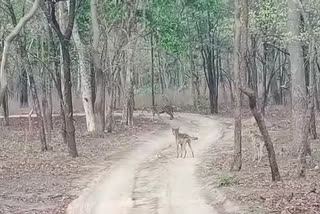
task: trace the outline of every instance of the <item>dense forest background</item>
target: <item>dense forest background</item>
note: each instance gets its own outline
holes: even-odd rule
[[[317,116],[320,109],[320,61],[319,57],[320,37],[320,1],[314,0],[138,0],[1,0],[0,5],[0,50],[1,55],[0,80],[0,102],[3,114],[2,126],[9,127],[17,122],[8,115],[28,115],[28,124],[23,129],[26,142],[36,126],[41,151],[52,150],[52,141],[57,122],[66,149],[71,157],[78,157],[77,142],[82,140],[77,137],[76,113],[85,113],[85,132],[97,138],[109,133],[117,133],[118,122],[131,132],[140,121],[133,115],[134,111],[149,109],[153,106],[173,106],[175,111],[217,115],[233,115],[234,123],[233,155],[229,164],[232,171],[241,171],[243,164],[243,144],[246,140],[246,123],[248,115],[252,115],[257,134],[266,148],[272,181],[282,180],[277,161],[278,150],[286,151],[295,158],[298,177],[306,177],[308,168],[318,167],[312,142],[317,139]],[[275,125],[268,126],[268,117],[274,113],[274,108],[279,112],[286,112],[292,138],[282,148],[275,146],[272,131]],[[121,123],[116,118],[116,113],[121,113]],[[31,118],[35,113],[36,119]]]

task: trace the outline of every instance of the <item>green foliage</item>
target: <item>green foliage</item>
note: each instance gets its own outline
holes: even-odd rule
[[[250,18],[249,23],[250,30],[252,34],[257,34],[261,35],[264,39],[269,40],[276,40],[283,39],[284,35],[287,30],[286,28],[287,18],[287,4],[286,0],[274,1],[276,0],[264,0],[262,1],[256,1],[252,4],[252,8],[249,15]]]
[[[156,39],[156,43],[162,48],[168,52],[176,55],[180,55],[187,50],[186,35],[186,27],[183,21],[184,18],[182,12],[181,8],[175,1],[163,0],[154,1],[149,4],[146,14],[145,20],[150,29],[153,30]]]
[[[79,32],[82,38],[90,38],[91,32],[90,28],[91,24],[90,5],[90,0],[82,0],[80,5],[77,11],[77,21],[76,19],[79,28]]]
[[[160,0],[156,1],[152,1],[148,6],[145,12],[145,18],[144,20],[151,30],[152,29],[155,35],[157,45],[168,53],[177,56],[182,56],[186,54],[188,50],[189,42],[198,39],[196,24],[200,29],[200,33],[207,34],[208,27],[207,26],[207,21],[212,25],[218,21],[216,20],[221,20],[225,17],[224,13],[225,5],[224,1],[220,0],[188,0],[184,2],[168,0]],[[227,35],[229,41],[231,35],[232,25],[227,25],[226,23],[230,24],[230,20],[219,26],[224,32],[223,36]],[[210,19],[208,20],[208,14],[210,14]],[[187,34],[191,30],[190,35]],[[192,36],[192,38],[188,37]]]
[[[125,17],[125,11],[126,13],[125,5],[121,3],[117,4],[116,3],[115,1],[109,0],[105,0],[107,1],[103,1],[102,5],[101,14],[103,14],[105,22],[110,25],[115,24],[119,24],[121,20]]]

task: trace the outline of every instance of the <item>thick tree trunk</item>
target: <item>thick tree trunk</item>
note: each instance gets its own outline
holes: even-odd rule
[[[75,17],[76,4],[76,0],[70,0],[68,6],[68,14],[64,14],[64,24],[60,26],[55,16],[56,12],[56,4],[52,4],[51,2],[42,2],[41,6],[47,18],[50,25],[55,31],[59,39],[62,58],[61,70],[63,74],[63,84],[61,84],[58,72],[56,72],[56,84],[61,102],[61,114],[64,125],[65,121],[65,127],[62,126],[63,132],[63,136],[64,140],[67,144],[69,154],[73,157],[77,157],[78,155],[75,138],[75,131],[73,115],[72,92],[71,70],[70,47],[70,40],[72,33]]]
[[[215,67],[213,63],[214,61],[212,54],[213,54],[213,50],[209,50],[208,52],[207,63],[207,73],[206,75],[207,79],[207,83],[209,91],[209,95],[210,111],[211,114],[217,114],[218,112],[218,103],[216,95],[217,91],[216,92],[217,87],[216,86]]]
[[[94,67],[98,70],[95,70],[96,74],[96,96],[95,101],[94,110],[96,125],[96,133],[98,134],[102,134],[105,128],[105,76],[101,69],[96,67]]]
[[[306,157],[309,155],[311,156],[311,153],[310,144],[308,140],[310,124],[311,120],[312,109],[314,108],[314,104],[312,100],[313,99],[312,96],[314,95],[310,95],[308,99],[308,107],[306,113],[305,111],[305,116],[303,121],[302,122],[302,136],[301,140],[302,140],[299,151],[299,158],[298,175],[300,177],[306,177],[307,161]],[[310,92],[313,93],[313,91]]]
[[[123,119],[122,117],[123,124],[131,126],[133,125],[133,123],[134,97],[134,91],[133,82],[134,70],[132,60],[133,60],[134,52],[131,48],[127,52],[129,53],[125,55],[128,57],[127,60],[128,64],[126,68],[127,70],[126,86],[125,101],[123,112]]]
[[[62,40],[61,42],[60,40],[63,59],[63,63],[62,68],[63,66],[63,86],[64,84],[63,91],[63,107],[65,116],[66,128],[66,140],[69,154],[73,157],[77,157],[78,155],[75,138],[75,131],[73,115],[72,91],[71,73],[71,69],[70,54],[69,52],[70,48],[70,40]]]
[[[96,93],[94,109],[95,119],[96,130],[97,134],[103,134],[105,127],[105,75],[103,71],[102,70],[101,59],[99,51],[99,44],[100,32],[98,19],[97,0],[91,0],[90,3],[91,12],[92,26],[92,30],[93,34],[92,39],[93,54],[92,52],[94,69],[96,76],[95,75],[96,85]]]
[[[288,9],[289,7],[288,16],[288,31],[291,36],[290,40],[288,44],[288,50],[290,54],[291,81],[292,85],[291,89],[292,97],[292,127],[294,143],[291,147],[296,149],[300,145],[305,142],[303,138],[304,134],[304,127],[306,104],[305,100],[306,96],[306,85],[304,67],[303,55],[302,44],[299,39],[301,34],[300,29],[301,28],[300,24],[301,12],[298,5],[297,1],[293,0],[288,0]]]
[[[73,37],[78,51],[79,63],[80,71],[81,83],[82,98],[85,114],[87,127],[87,131],[90,132],[94,132],[96,131],[94,111],[94,108],[92,100],[92,87],[91,82],[92,84],[90,70],[87,62],[89,57],[88,56],[86,52],[86,46],[82,43],[78,30],[77,25],[75,24],[73,32]]]
[[[240,50],[241,34],[240,11],[240,0],[236,0],[234,1],[235,7],[235,14],[234,37],[234,79],[235,77],[234,84],[234,97],[235,101],[234,118],[235,123],[234,134],[234,155],[231,170],[236,171],[240,171],[242,166],[242,148],[241,125],[241,94],[240,90],[241,82],[240,61],[241,63],[240,56]]]

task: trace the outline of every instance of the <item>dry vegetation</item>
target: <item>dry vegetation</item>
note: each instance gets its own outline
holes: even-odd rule
[[[112,134],[105,134],[104,138],[94,138],[86,134],[85,117],[75,117],[76,123],[76,133],[80,157],[75,159],[70,157],[66,151],[66,146],[62,144],[61,135],[59,132],[59,118],[55,118],[55,129],[53,133],[53,139],[50,145],[53,150],[46,152],[40,152],[40,145],[37,134],[32,134],[26,142],[25,137],[24,130],[28,125],[27,118],[19,118],[11,119],[11,127],[1,127],[0,132],[0,212],[2,214],[12,213],[19,214],[25,214],[64,213],[65,206],[72,201],[87,184],[87,182],[96,179],[98,174],[108,169],[115,160],[115,162],[133,148],[139,144],[136,138],[139,134],[162,128],[164,124],[158,123],[153,123],[148,119],[136,118],[134,127],[130,128],[120,125],[120,117],[116,117],[115,129]]]
[[[293,154],[290,150],[290,145],[293,141],[290,126],[289,111],[282,107],[274,107],[267,112],[266,118],[271,124],[274,130],[271,134],[274,143],[281,175],[281,182],[271,182],[270,170],[265,149],[264,152],[264,157],[260,163],[252,162],[252,149],[250,139],[246,134],[243,139],[243,166],[240,172],[229,172],[232,157],[233,139],[221,139],[221,141],[213,144],[211,149],[207,154],[202,165],[199,166],[199,173],[209,187],[219,187],[229,198],[240,202],[244,207],[245,213],[255,213],[302,214],[313,214],[320,213],[320,172],[318,168],[320,157],[319,151],[320,145],[318,141],[312,141],[313,155],[314,160],[309,165],[308,175],[306,179],[299,179],[297,175],[298,155]],[[317,124],[318,130],[320,127],[320,122],[318,119]],[[250,114],[246,112],[246,119]],[[228,130],[233,132],[232,127]],[[249,126],[247,129],[253,128]]]

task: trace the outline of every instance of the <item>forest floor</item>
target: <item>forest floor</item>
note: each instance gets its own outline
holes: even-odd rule
[[[315,140],[309,139],[311,143],[313,161],[308,160],[308,169],[306,179],[301,179],[297,177],[298,157],[297,153],[298,149],[294,144],[290,128],[290,112],[283,107],[273,107],[267,110],[266,119],[271,137],[273,141],[280,170],[281,178],[281,182],[272,182],[270,169],[265,147],[262,162],[252,161],[253,154],[251,143],[247,131],[253,127],[246,127],[243,131],[244,135],[243,140],[243,155],[242,168],[240,172],[230,172],[232,157],[233,144],[228,142],[233,142],[233,128],[228,130],[225,138],[220,140],[208,150],[202,163],[199,167],[199,173],[202,180],[210,188],[218,188],[227,195],[229,199],[236,201],[240,204],[245,204],[247,208],[246,213],[261,214],[277,213],[278,214],[316,214],[320,213],[320,172],[319,168],[320,164],[320,145],[319,140]],[[249,110],[244,113],[244,121],[248,120],[252,116]],[[319,117],[317,115],[317,129],[319,134],[320,126]],[[229,118],[231,114],[224,114]],[[213,200],[214,203],[221,203]]]
[[[260,163],[252,161],[251,144],[244,129],[243,148],[243,169],[239,172],[230,172],[233,144],[233,121],[228,112],[218,117],[192,114],[178,113],[174,121],[169,121],[167,115],[154,122],[140,113],[136,114],[135,127],[129,129],[120,125],[120,117],[116,117],[116,123],[114,132],[98,139],[85,134],[85,121],[83,117],[76,117],[77,140],[80,157],[75,159],[68,157],[65,146],[61,142],[58,117],[55,121],[55,129],[51,145],[53,150],[45,153],[39,152],[40,148],[37,137],[29,134],[26,140],[24,129],[28,126],[27,118],[12,118],[10,129],[4,127],[0,129],[0,206],[0,213],[53,214],[64,213],[69,203],[68,213],[133,213],[187,214],[200,213],[252,213],[307,214],[320,213],[320,173],[318,169],[320,154],[318,141],[312,141],[314,159],[308,171],[307,179],[298,179],[296,175],[297,159],[290,149],[292,140],[290,129],[289,112],[281,108],[269,109],[266,118],[272,127],[271,135],[275,145],[282,182],[271,183],[270,171],[266,155]],[[187,159],[177,159],[174,138],[171,132],[171,127],[180,127],[181,131],[200,138],[192,143],[196,158],[190,158],[189,149]],[[249,119],[249,111],[244,114]]]
[[[0,214],[55,214],[64,213],[67,206],[72,200],[76,199],[82,190],[87,186],[87,182],[93,179],[102,172],[107,171],[112,165],[120,160],[130,151],[138,145],[137,136],[147,133],[152,133],[165,127],[164,123],[159,122],[155,123],[148,119],[136,116],[134,127],[130,129],[121,125],[119,116],[114,117],[116,122],[113,133],[106,133],[104,138],[95,138],[85,133],[85,117],[76,116],[75,120],[78,152],[81,156],[75,159],[68,156],[66,146],[62,142],[60,131],[60,127],[59,118],[55,118],[52,142],[49,144],[53,151],[40,152],[40,144],[36,132],[26,134],[25,129],[28,129],[28,121],[27,117],[18,117],[9,119],[11,123],[10,127],[0,127]],[[34,118],[33,118],[34,130],[38,129]]]
[[[149,214],[153,213],[166,214],[192,214],[196,213],[207,214],[230,213],[242,213],[241,208],[236,204],[229,200],[225,200],[222,207],[218,209],[210,205],[209,198],[221,198],[225,197],[223,193],[217,190],[213,191],[209,189],[204,188],[200,182],[196,172],[199,164],[203,161],[203,154],[218,140],[224,137],[224,131],[229,126],[227,122],[217,118],[195,114],[178,113],[173,121],[165,120],[170,125],[164,130],[160,130],[155,133],[149,133],[139,137],[138,140],[144,142],[129,153],[129,154],[107,172],[91,187],[69,206],[67,214],[84,214],[88,213],[97,214],[103,214],[107,213],[122,214],[128,213],[133,214]],[[186,159],[176,158],[176,149],[174,136],[172,134],[171,127],[180,127],[180,131],[199,138],[198,140],[191,143],[196,157],[192,159],[190,149]]]

